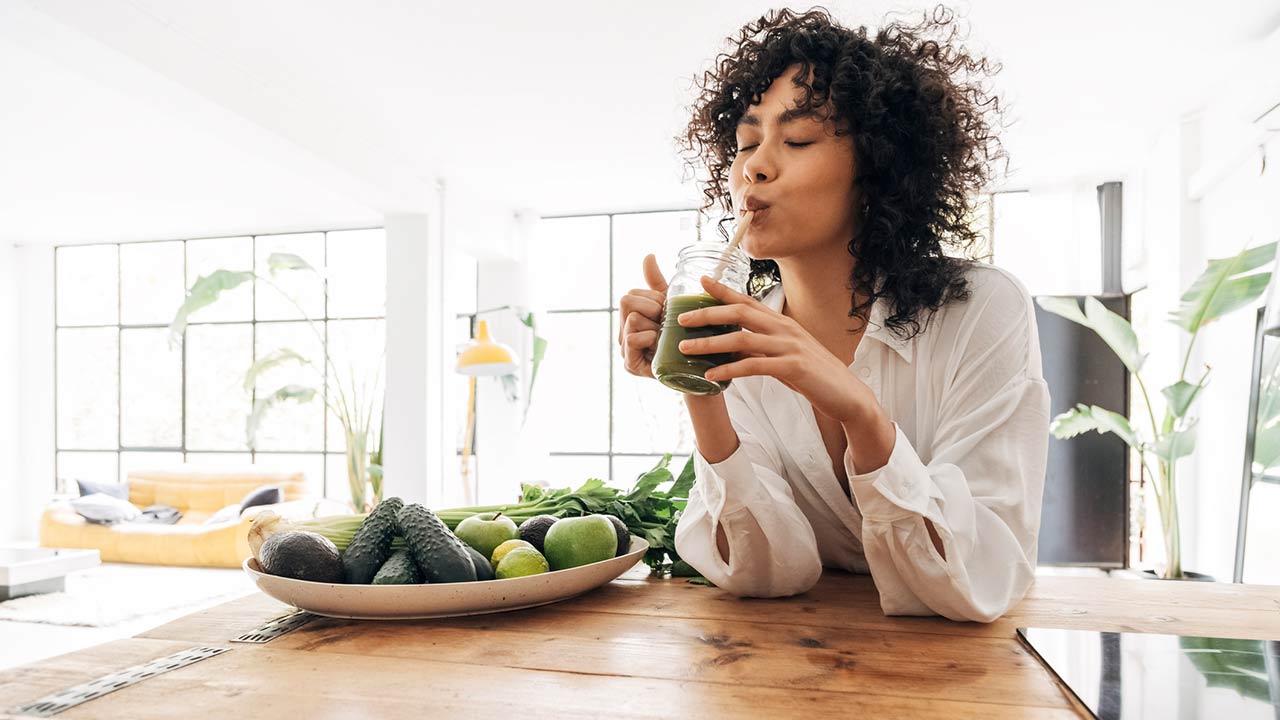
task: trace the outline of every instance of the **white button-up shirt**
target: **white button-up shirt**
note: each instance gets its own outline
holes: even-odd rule
[[[713,465],[695,452],[697,479],[674,538],[679,555],[716,585],[740,596],[778,597],[805,592],[818,581],[824,566],[871,574],[888,615],[940,615],[957,620],[994,621],[1022,597],[1033,582],[1047,456],[1049,396],[1043,377],[1034,310],[1028,292],[1009,272],[976,262],[968,273],[971,297],[942,307],[916,337],[905,341],[882,324],[889,308],[884,300],[875,303],[849,369],[868,385],[896,428],[896,443],[885,467],[856,475],[848,451],[843,458],[852,496],[846,495],[833,468],[809,401],[772,377],[736,378],[723,396],[741,445],[729,458]],[[723,526],[730,550],[727,564],[716,547],[717,526]],[[777,286],[762,301],[775,310],[783,308],[783,288]],[[943,543],[945,558],[936,551],[923,519],[930,519]]]

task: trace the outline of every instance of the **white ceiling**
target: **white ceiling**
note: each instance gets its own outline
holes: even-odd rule
[[[425,204],[437,177],[499,214],[518,208],[550,213],[688,206],[697,201],[671,141],[682,125],[691,76],[706,66],[725,35],[770,5],[758,2],[462,2],[294,0],[0,0],[0,241],[71,242],[378,224],[383,213]],[[996,82],[1016,122],[1004,133],[1014,172],[1002,185],[1021,188],[1116,179],[1137,162],[1159,128],[1202,104],[1239,69],[1250,48],[1280,25],[1280,0],[1076,1],[1065,3],[977,0],[963,5],[975,45],[1004,63]],[[873,0],[831,4],[845,21],[876,25],[885,11],[904,4]]]

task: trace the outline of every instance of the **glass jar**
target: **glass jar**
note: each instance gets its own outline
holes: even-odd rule
[[[715,277],[715,272],[728,245],[724,242],[706,241],[692,244],[681,250],[674,274],[669,283],[665,305],[664,317],[652,365],[654,376],[666,386],[692,395],[716,395],[729,386],[729,381],[718,382],[706,380],[705,374],[708,369],[733,361],[736,357],[731,353],[687,355],[678,350],[682,340],[707,337],[734,332],[741,328],[736,325],[720,325],[697,327],[683,327],[678,322],[679,315],[693,310],[723,304],[703,290],[701,282],[703,276]],[[736,249],[729,256],[719,279],[723,285],[745,294],[750,271],[750,258],[740,249]]]

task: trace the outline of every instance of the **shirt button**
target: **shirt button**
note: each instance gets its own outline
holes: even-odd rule
[[[867,367],[863,367],[858,370],[859,375],[864,379],[870,377],[870,369]]]

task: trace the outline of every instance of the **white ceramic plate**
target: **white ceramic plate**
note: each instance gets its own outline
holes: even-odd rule
[[[644,539],[633,536],[629,553],[612,559],[574,568],[518,578],[473,582],[409,585],[355,585],[311,582],[264,574],[254,557],[247,558],[243,565],[245,571],[264,593],[280,601],[319,615],[351,619],[401,619],[434,618],[492,613],[544,605],[573,597],[610,582],[635,566],[649,546]]]

